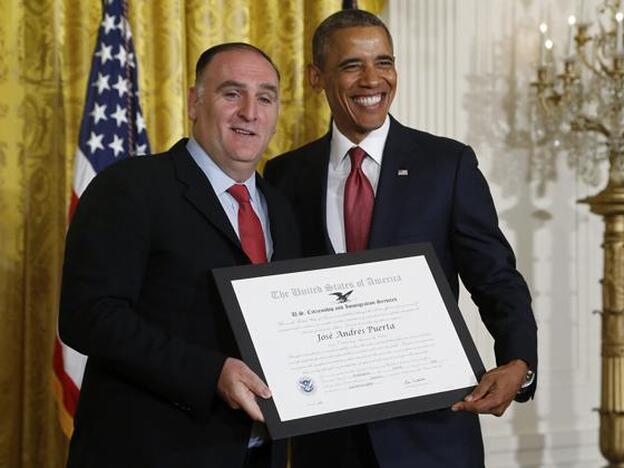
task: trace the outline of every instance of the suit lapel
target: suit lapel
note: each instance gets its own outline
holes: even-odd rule
[[[273,252],[272,256],[269,261],[279,260],[284,258],[284,253],[282,248],[288,240],[286,238],[289,234],[291,228],[286,224],[287,220],[281,214],[281,210],[276,198],[275,192],[262,178],[257,172],[256,175],[256,181],[257,187],[262,193],[266,201],[268,213],[269,228],[272,242]]]
[[[281,248],[284,243],[284,237],[289,233],[289,227],[284,224],[285,220],[280,214],[274,191],[256,171],[256,185],[266,200],[269,220],[269,228],[271,231],[271,240],[273,243],[273,254],[269,260],[271,262],[275,260],[281,260],[282,252]]]
[[[418,189],[419,185],[418,178],[422,176],[422,171],[424,154],[407,133],[404,127],[391,117],[391,124],[387,140],[384,149],[381,173],[376,193],[373,215],[368,247],[373,248],[384,247],[397,223],[405,222],[402,218],[404,214],[402,200],[406,199],[407,195],[413,196],[413,191]]]
[[[207,220],[231,242],[240,249],[242,250],[239,240],[210,183],[205,175],[192,159],[191,155],[186,151],[186,144],[187,140],[183,139],[176,144],[171,150],[177,178],[186,186],[185,197]]]
[[[312,157],[308,158],[309,164],[305,171],[300,172],[304,178],[301,182],[310,188],[304,192],[310,195],[311,203],[316,204],[313,206],[312,219],[319,219],[322,227],[323,241],[327,252],[331,254],[335,253],[333,246],[330,239],[327,227],[327,181],[330,155],[331,129],[325,136],[318,140],[316,144],[311,148]],[[319,213],[319,216],[314,217],[314,213]]]
[[[290,206],[299,211],[299,218],[304,220],[306,226],[302,227],[303,243],[308,242],[315,246],[315,251],[318,256],[321,252],[317,250],[320,241],[322,245],[322,252],[334,253],[329,237],[326,225],[326,204],[327,174],[329,159],[331,132],[314,142],[307,147],[303,158],[299,161],[300,169],[290,177],[295,177],[295,184],[302,196],[298,204]],[[284,253],[281,247],[291,244],[289,237],[292,228],[276,209],[275,190],[258,175],[256,179],[259,187],[265,195],[269,211],[269,219],[274,250],[272,260],[282,259]],[[313,233],[313,238],[305,238],[306,234]],[[308,229],[308,224],[314,225],[314,229]],[[318,226],[322,226],[322,232],[318,231]]]

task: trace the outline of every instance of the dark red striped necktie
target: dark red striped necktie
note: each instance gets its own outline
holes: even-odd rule
[[[242,248],[253,264],[267,263],[265,240],[261,223],[250,202],[249,193],[245,184],[234,184],[227,191],[235,198],[239,205],[238,212],[238,226],[239,236]]]
[[[358,147],[354,147],[349,150],[349,154],[351,161],[351,171],[346,181],[344,195],[344,220],[347,252],[351,252],[363,250],[367,247],[374,203],[374,192],[370,182],[364,173],[361,166],[366,154],[362,148]]]

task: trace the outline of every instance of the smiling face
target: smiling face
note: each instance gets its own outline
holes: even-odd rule
[[[193,124],[193,136],[202,147],[222,170],[236,181],[243,182],[252,175],[270,140],[275,131],[279,108],[279,85],[277,73],[270,63],[258,53],[250,49],[240,49],[225,50],[214,56],[201,73],[199,84],[190,89],[188,99],[188,112]]]
[[[339,29],[332,33],[324,51],[322,66],[310,65],[308,70],[310,83],[316,91],[324,90],[335,122],[339,130],[353,142],[358,143],[373,130],[379,128],[385,120],[396,91],[397,77],[392,48],[387,35],[382,27],[374,26],[359,26]]]

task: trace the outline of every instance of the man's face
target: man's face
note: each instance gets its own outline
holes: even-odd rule
[[[324,51],[324,63],[322,68],[312,65],[309,69],[309,81],[317,91],[324,90],[335,122],[339,130],[353,142],[358,143],[371,131],[380,127],[384,122],[395,94],[397,78],[392,48],[383,28],[374,26],[364,26],[339,29],[331,35]]]
[[[200,78],[200,84],[190,89],[188,100],[189,116],[193,122],[193,136],[223,171],[235,180],[242,182],[252,175],[257,163],[262,156],[275,130],[279,111],[279,86],[277,74],[269,62],[255,51],[244,49],[235,49],[217,53],[203,71]]]

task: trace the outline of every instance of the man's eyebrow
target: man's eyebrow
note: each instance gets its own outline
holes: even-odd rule
[[[217,91],[221,91],[225,88],[246,88],[246,85],[241,82],[240,82],[233,80],[227,80],[223,82],[217,87]]]
[[[267,83],[261,83],[259,87],[263,89],[271,92],[277,95],[279,94],[277,86]]]
[[[347,58],[339,63],[338,66],[340,67],[344,67],[346,66],[359,64],[363,61],[361,59],[357,58]]]
[[[248,89],[248,86],[244,83],[234,80],[226,80],[217,87],[217,91],[221,91],[227,88]],[[278,90],[277,86],[269,83],[260,83],[259,88],[278,94]]]
[[[355,65],[359,64],[363,62],[363,60],[359,58],[347,58],[339,63],[338,67],[346,67],[351,65]],[[379,55],[375,57],[375,61],[383,60],[384,61],[388,60],[394,62],[395,58],[391,55],[383,54],[384,55]]]

